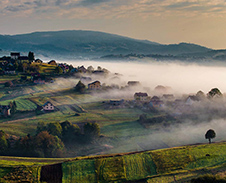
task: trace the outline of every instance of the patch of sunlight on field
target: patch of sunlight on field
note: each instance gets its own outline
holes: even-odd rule
[[[150,130],[146,129],[143,128],[139,122],[135,121],[125,121],[127,122],[115,123],[116,124],[109,123],[105,125],[103,125],[101,129],[101,133],[102,133],[108,136],[114,137],[119,137],[138,136],[142,134],[150,133]]]
[[[194,162],[191,163],[185,168],[190,169],[199,168],[208,166],[212,166],[217,165],[220,163],[225,163],[226,161],[226,143],[224,142],[225,143],[209,144],[197,146],[190,148],[190,153],[193,157],[194,158]]]
[[[0,123],[0,129],[4,131],[9,134],[19,136],[26,136],[28,134],[34,134],[37,126],[37,123],[35,123],[32,121],[23,121],[25,122],[11,123]]]
[[[85,183],[96,182],[95,162],[95,159],[91,159],[89,160],[71,161],[63,163],[62,166],[63,176],[62,181],[63,183],[67,183],[70,179],[71,182],[81,182]]]
[[[193,158],[190,153],[188,148],[184,147],[179,147],[177,148],[176,148],[160,150],[151,151],[150,153],[157,168],[157,172],[160,173],[164,173],[171,172],[175,170],[180,170],[185,168],[189,163],[193,161]]]
[[[121,180],[121,181],[126,179],[125,164],[123,157],[114,157],[110,158],[106,158],[96,159],[95,168],[96,166],[97,176],[98,182],[103,183],[108,182],[112,182],[116,181]]]
[[[154,162],[153,162],[151,157],[149,154],[141,153],[140,153],[138,154],[127,155],[123,156],[125,162],[126,174],[127,180],[136,180],[144,178],[148,176],[157,175]]]

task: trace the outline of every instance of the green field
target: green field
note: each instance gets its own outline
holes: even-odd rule
[[[38,167],[48,165],[46,164],[62,163],[62,174],[63,172],[62,182],[77,182],[94,183],[117,182],[136,181],[141,180],[146,183],[157,182],[155,183],[164,182],[187,182],[193,178],[209,173],[215,175],[224,176],[226,172],[226,163],[225,159],[226,153],[225,149],[226,147],[226,143],[214,143],[216,144],[211,144],[188,146],[166,149],[142,152],[110,155],[103,156],[81,157],[73,159],[63,159],[27,158],[5,157],[0,157],[0,178],[12,172],[14,167],[23,167],[24,170],[34,167]],[[33,171],[37,177],[40,170],[36,168]],[[209,153],[211,156],[205,156],[204,153]]]
[[[220,173],[224,174],[226,165],[226,143],[219,143],[171,148],[174,144],[180,144],[180,139],[175,139],[156,133],[161,126],[157,124],[150,124],[145,127],[138,121],[140,114],[146,114],[148,118],[166,115],[161,112],[157,113],[139,108],[127,106],[121,107],[109,106],[109,99],[98,97],[91,93],[80,94],[75,92],[72,85],[70,88],[61,88],[50,84],[19,88],[6,88],[0,87],[0,105],[7,105],[10,101],[15,101],[17,105],[17,113],[10,117],[6,118],[0,118],[0,129],[11,135],[15,135],[21,137],[28,134],[35,135],[37,124],[41,122],[47,123],[68,121],[79,126],[82,130],[83,125],[88,122],[95,122],[100,126],[101,134],[100,140],[95,144],[90,143],[85,146],[78,144],[66,152],[66,157],[87,156],[92,155],[92,157],[81,157],[74,159],[69,158],[65,159],[20,158],[14,157],[0,157],[0,178],[5,176],[10,177],[12,173],[16,180],[22,171],[32,172],[29,176],[36,172],[33,178],[36,179],[40,177],[40,168],[46,165],[49,165],[62,163],[63,182],[96,182],[100,183],[111,182],[121,182],[142,180],[144,182],[179,182],[188,181],[192,178],[207,173],[217,174]],[[57,109],[51,113],[42,113],[38,115],[35,111],[38,105],[42,105],[49,100]],[[55,68],[55,66],[47,66],[43,65],[42,69],[51,73]],[[96,156],[94,155],[113,154],[108,156]],[[16,76],[9,76],[3,79],[9,79]],[[149,149],[167,148],[159,150],[151,150]],[[126,153],[129,152],[137,152],[143,151],[139,153]],[[29,169],[34,167],[34,171]]]
[[[87,159],[89,160],[72,161],[66,162],[62,164],[63,177],[62,180],[63,183],[74,182],[82,182],[87,183],[92,182],[96,182],[95,164],[95,160],[90,159],[92,160]]]

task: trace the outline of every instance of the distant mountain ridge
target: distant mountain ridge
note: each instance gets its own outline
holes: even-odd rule
[[[0,49],[4,50],[25,52],[32,51],[38,54],[42,54],[47,56],[51,56],[74,57],[80,57],[78,56],[87,57],[98,57],[103,56],[109,54],[128,54],[132,53],[141,54],[158,54],[165,55],[170,54],[172,55],[189,54],[207,52],[213,50],[199,45],[187,43],[173,44],[165,45],[150,41],[146,40],[140,40],[108,33],[94,31],[76,30],[66,30],[64,31],[58,31],[36,32],[26,34],[10,35],[0,35]]]

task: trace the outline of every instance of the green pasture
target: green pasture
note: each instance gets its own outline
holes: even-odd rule
[[[187,147],[191,150],[189,150],[194,160],[194,161],[187,166],[186,169],[202,168],[202,167],[219,165],[223,163],[226,163],[226,143],[218,143],[214,144],[208,144],[199,146],[195,146],[191,148]]]
[[[125,165],[123,157],[109,157],[111,158],[106,158],[96,159],[96,165],[97,176],[98,182],[103,183],[108,182],[112,182],[120,180],[126,180],[126,174]]]
[[[62,164],[62,168],[63,174],[62,182],[65,183],[72,182],[70,183],[77,182],[84,182],[82,183],[96,182],[95,164],[95,160],[93,159],[87,159],[87,160],[69,161]]]
[[[127,155],[123,156],[125,162],[126,176],[127,180],[137,180],[150,176],[158,174],[156,172],[154,161],[153,163],[151,156],[149,154],[141,153],[140,153],[138,154]]]
[[[63,175],[62,182],[88,182],[92,183],[96,182],[100,183],[111,182],[119,182],[143,180],[148,183],[171,182],[187,182],[193,178],[208,173],[212,173],[217,174],[221,172],[226,173],[226,163],[224,160],[226,143],[216,143],[214,144],[198,145],[158,150],[142,152],[133,154],[117,154],[110,156],[79,157],[71,160],[64,158],[56,158],[58,159],[50,158],[28,158],[6,157],[0,157],[0,178],[10,172],[12,167],[25,166],[29,167],[36,166],[43,166],[47,164],[53,164],[62,163],[62,169]],[[213,159],[211,164],[210,162],[210,158],[202,155],[208,152],[212,156],[218,156],[215,163]],[[207,160],[201,164],[199,158]],[[197,165],[195,168],[194,164]]]
[[[63,162],[68,160],[68,158],[37,158],[19,157],[1,156],[0,157],[0,167],[7,167],[24,166],[41,165],[54,164]]]
[[[192,157],[189,151],[191,149],[184,147],[177,147],[179,148],[175,148],[163,150],[159,150],[151,151],[150,153],[157,168],[157,172],[160,173],[164,173],[171,172],[171,171],[184,169],[189,163],[193,161]]]

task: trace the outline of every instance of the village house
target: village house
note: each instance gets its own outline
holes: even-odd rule
[[[78,69],[76,68],[72,68],[70,71],[70,73],[77,73],[78,71]]]
[[[150,101],[149,105],[152,107],[157,108],[163,107],[164,104],[162,100],[160,100],[160,98],[156,96],[153,96]]]
[[[87,69],[83,66],[79,67],[78,66],[78,71],[81,72],[86,73],[87,71]]]
[[[12,59],[16,60],[20,57],[20,53],[18,52],[11,52],[10,55]]]
[[[10,106],[8,105],[0,105],[0,116],[5,117],[7,117],[11,115],[10,110]]]
[[[36,58],[35,63],[41,63],[39,64],[43,63],[43,61],[39,59],[37,59]]]
[[[48,64],[53,65],[55,65],[56,67],[57,64],[55,60],[52,60],[48,62]]]
[[[140,82],[138,81],[128,81],[128,83],[127,83],[129,87],[139,86],[140,84]]]
[[[166,100],[170,100],[171,101],[175,99],[173,94],[163,94],[162,98]]]
[[[54,112],[55,111],[55,107],[51,102],[47,101],[46,103],[41,106],[39,106],[38,105],[37,110],[44,112]]]
[[[149,98],[147,93],[138,92],[140,93],[135,93],[134,95],[134,99],[137,101],[147,101]]]
[[[124,103],[124,99],[120,99],[122,100],[110,100],[110,105],[117,106],[122,105]]]
[[[63,73],[67,73],[69,71],[69,67],[67,65],[61,63],[57,65],[59,66],[59,68],[60,66],[63,71]]]
[[[22,63],[26,62],[27,64],[29,61],[29,60],[28,56],[19,56],[18,59],[19,62]]]
[[[196,96],[191,96],[187,97],[187,99],[185,100],[185,104],[188,105],[194,105],[192,104],[196,103],[200,101],[198,97]]]
[[[98,81],[94,81],[96,82],[93,82],[89,84],[88,85],[88,89],[92,90],[95,89],[93,90],[97,89],[100,89],[101,87],[101,83]]]

